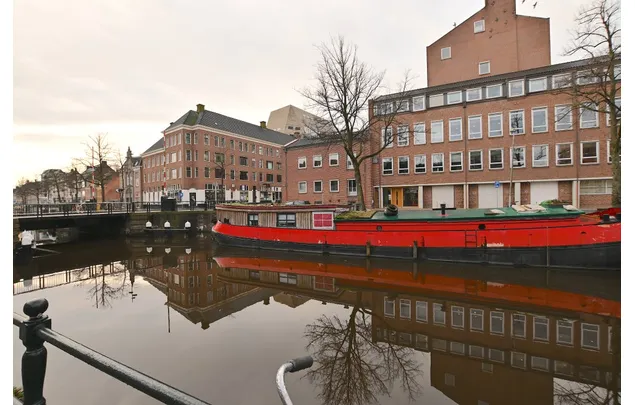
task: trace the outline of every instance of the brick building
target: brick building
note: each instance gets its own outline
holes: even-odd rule
[[[402,107],[396,117],[398,124],[388,128],[373,128],[376,138],[371,147],[378,148],[381,141],[389,145],[368,168],[373,190],[365,186],[366,200],[372,201],[374,207],[383,207],[389,203],[404,207],[436,208],[442,203],[458,208],[490,208],[508,205],[510,201],[525,204],[558,198],[583,208],[611,206],[611,166],[609,152],[610,127],[607,114],[572,108],[573,101],[566,89],[572,84],[587,85],[585,74],[591,67],[588,60],[551,65],[549,19],[516,15],[515,0],[498,0],[486,3],[484,7],[427,48],[428,87],[410,91],[407,100],[395,100],[396,95],[383,96],[371,103],[370,115]],[[312,144],[305,144],[306,154],[298,149],[304,144],[296,143],[289,148],[288,194],[291,199],[300,194],[299,188],[307,185],[309,195],[313,181],[327,179],[326,167],[320,171],[299,168],[295,159],[305,154],[310,160]]]
[[[318,117],[310,113],[292,105],[289,105],[273,111],[270,114],[267,123],[267,127],[275,131],[291,135],[297,138],[303,138],[310,135],[315,131],[316,123],[323,121]]]
[[[213,198],[212,195],[225,192],[224,198],[229,201],[241,201],[258,202],[264,200],[281,200],[284,185],[283,176],[283,146],[296,139],[289,135],[267,129],[264,120],[258,126],[213,112],[205,110],[204,105],[198,103],[196,111],[190,110],[169,126],[164,132],[164,137],[142,155],[144,174],[144,195],[149,197],[143,201],[159,201],[165,185],[168,195],[180,198],[180,191],[184,201],[193,201],[202,202]]]

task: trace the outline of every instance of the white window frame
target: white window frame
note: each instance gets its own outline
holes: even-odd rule
[[[531,356],[531,367],[532,369],[542,371],[549,372],[549,367],[550,361],[548,358],[536,356]],[[545,364],[547,365],[539,363],[538,360],[543,360],[547,363]]]
[[[518,338],[525,339],[527,334],[527,318],[525,314],[513,313],[511,315],[510,332],[510,336],[513,338]],[[522,317],[523,321],[523,332],[522,336],[515,335],[514,332],[514,318],[515,316]]]
[[[464,162],[463,151],[455,151],[449,153],[450,162],[449,169],[450,172],[462,172],[464,168]],[[460,169],[453,169],[452,164],[452,156],[458,154],[461,156],[460,163],[461,164]]]
[[[525,95],[525,81],[524,79],[521,79],[517,80],[512,80],[508,82],[508,97],[512,98],[515,97],[520,97]],[[513,94],[512,89],[513,84],[517,84],[520,83],[521,85],[521,93],[519,94]]]
[[[546,77],[543,77],[539,78],[533,78],[528,80],[528,93],[531,93],[543,91],[547,91],[548,89],[548,78]],[[534,88],[536,83],[539,83],[544,84],[544,89],[542,86],[538,89]],[[534,84],[534,86],[531,85]]]
[[[298,158],[298,169],[302,170],[307,169],[307,164],[306,157],[304,156]],[[304,163],[304,167],[301,167],[301,162],[303,161]]]
[[[525,370],[527,366],[526,361],[526,353],[516,352],[517,351],[512,351],[510,355],[510,363],[511,367]],[[515,356],[513,355],[520,355],[522,358],[522,366],[520,366],[516,365],[514,360]]]
[[[425,100],[425,95],[421,95],[423,96],[417,96],[412,98],[413,113],[415,111],[421,111],[425,110],[426,105]],[[423,108],[418,108],[416,107],[417,103],[420,99],[422,107]]]
[[[440,52],[441,54],[441,60],[451,59],[452,56],[451,47],[443,47]],[[444,51],[447,51],[446,54],[445,58],[444,56]]]
[[[580,71],[576,72],[576,84],[581,86],[590,84],[599,83],[599,79],[596,74],[595,76],[593,73],[591,69],[589,70]],[[590,74],[591,81],[584,83],[581,82],[581,79],[584,79],[586,73]]]
[[[525,121],[525,113],[524,109],[520,110],[515,110],[509,111],[509,130],[510,136],[516,136],[525,134],[525,126],[526,128]],[[522,127],[519,132],[514,133],[513,130],[512,126],[513,122],[512,115],[513,114],[521,112],[522,122]]]
[[[564,320],[557,320],[556,323],[556,342],[558,345],[573,346],[574,340],[574,322],[572,321],[566,320],[562,319]],[[566,326],[562,326],[563,328],[567,328],[570,330],[571,340],[569,341],[564,341],[560,340],[560,335],[559,331],[561,327],[561,322],[565,322],[569,324]]]
[[[336,153],[330,153],[329,156],[329,167],[335,167],[339,166],[339,153],[335,152]],[[332,160],[336,160],[336,163],[334,164],[331,163]],[[335,156],[335,159],[333,159],[333,156]]]
[[[441,307],[439,308],[443,309],[443,305],[439,303],[433,303],[433,323],[437,325],[441,325],[445,326],[447,322],[447,315],[445,311],[441,311],[441,312],[443,316],[443,321],[438,321],[437,323],[437,320],[435,316],[436,312],[436,308]]]
[[[549,128],[548,123],[549,122],[548,117],[548,107],[544,106],[546,107],[533,107],[531,111],[532,125],[532,133],[544,133],[548,132]],[[534,125],[535,119],[535,113],[537,113],[538,112],[544,112],[545,118],[545,122],[544,129],[536,128],[535,123]]]
[[[334,227],[334,213],[332,212],[312,212],[312,229],[333,229]],[[331,218],[331,223],[333,224],[330,226],[315,226],[315,215],[317,214],[330,214]]]
[[[479,87],[477,88],[466,89],[466,101],[469,102],[482,100],[482,89],[483,88]],[[474,93],[474,92],[478,92],[477,97],[470,97],[471,92]]]
[[[413,126],[413,144],[416,145],[421,145],[426,144],[426,127],[425,123],[424,123],[418,122],[420,123],[415,123]],[[422,138],[417,136],[417,134],[421,134]]]
[[[571,142],[568,142],[564,143],[560,143],[556,144],[555,149],[555,154],[556,166],[569,166],[573,165],[574,159],[574,150],[573,143]],[[568,163],[560,163],[559,152],[559,146],[561,146],[562,145],[567,145],[569,146],[570,154],[571,155],[569,159],[571,161]]]
[[[599,142],[595,140],[590,140],[588,141],[581,141],[580,144],[580,164],[583,165],[591,165],[598,164],[600,163],[600,159]],[[594,162],[590,162],[584,163],[583,160],[585,159],[583,155],[584,145],[584,144],[588,144],[591,143],[595,143],[596,147],[596,161]]]
[[[462,125],[462,118],[460,117],[456,117],[454,118],[450,118],[448,121],[448,130],[449,134],[448,139],[449,142],[454,142],[461,141],[463,140]],[[459,124],[459,129],[458,138],[456,138],[457,134],[453,134],[452,131],[452,123],[456,123],[457,121]]]
[[[392,126],[388,126],[390,127],[385,127],[381,129],[382,145],[382,147],[388,148],[392,148],[394,145],[394,135],[392,130]]]
[[[428,98],[428,103],[429,107],[437,107],[444,106],[445,104],[445,98],[444,94],[440,93],[442,94],[438,94],[430,95]],[[434,101],[436,100],[440,100],[440,104],[435,104]]]
[[[354,168],[354,166],[352,160],[348,154],[346,154],[346,169],[349,170],[353,170]],[[356,156],[357,158],[357,155]]]
[[[358,192],[357,191],[358,186],[357,188],[356,180],[354,179],[347,179],[347,195],[350,196],[357,196]],[[350,188],[350,183],[351,181],[355,182],[355,191],[350,191],[351,187]]]
[[[533,319],[533,339],[534,341],[545,342],[549,342],[550,328],[550,322],[549,318],[545,317],[538,316],[534,316]],[[538,337],[536,334],[536,328],[537,320],[545,320],[546,322],[546,333],[547,331],[546,337]]]
[[[482,115],[473,115],[468,117],[468,139],[482,139],[483,137]],[[479,127],[479,132],[477,133],[472,133],[472,130],[471,121],[478,119]]]
[[[431,122],[431,138],[430,143],[443,143],[444,141],[444,121],[442,120],[436,120]],[[440,140],[434,140],[434,131],[435,123],[437,126],[440,125]]]
[[[409,112],[410,110],[409,100],[405,99],[407,100],[400,100],[395,102],[398,103],[398,104],[396,112],[400,113],[403,112]]]
[[[322,155],[313,155],[313,160],[312,158],[313,166],[311,167],[315,168],[319,168],[323,167]],[[316,165],[317,162],[319,162],[319,165]]]
[[[474,33],[481,33],[485,31],[485,20],[483,19],[475,21],[474,22]]]
[[[393,175],[394,173],[394,161],[393,157],[386,157],[382,158],[382,175],[385,176]],[[385,163],[390,162],[390,166],[391,166],[389,174],[387,171],[385,165]]]
[[[489,113],[488,116],[488,136],[489,138],[502,137],[504,133],[504,116],[502,112],[496,112],[494,113]],[[500,134],[494,135],[492,135],[491,125],[492,119],[492,117],[500,117]]]
[[[397,129],[397,147],[405,147],[409,145],[409,125],[399,125]],[[405,139],[405,142],[402,142],[402,139]],[[405,137],[403,137],[403,134],[405,134]]]
[[[417,174],[425,174],[427,171],[427,167],[426,154],[421,154],[419,155],[415,155],[414,158],[414,173]],[[422,172],[418,172],[417,169],[417,159],[418,157],[423,159],[424,167]]]
[[[329,181],[329,191],[333,193],[338,193],[339,191],[339,179],[332,179],[330,180]],[[337,187],[334,191],[332,187],[332,182],[336,182]]]
[[[605,116],[606,114],[606,126],[609,127],[611,126],[610,121],[610,114],[608,106],[605,105],[606,111]],[[619,105],[621,108],[621,97],[616,97],[615,100],[615,104]],[[621,121],[621,116],[618,116],[616,120]]]
[[[463,307],[457,306],[451,306],[451,327],[454,328],[464,329],[465,321],[465,310]],[[455,312],[460,315],[461,319],[459,320],[462,322],[455,324]]]
[[[488,164],[489,170],[500,170],[504,169],[504,149],[502,148],[492,148],[488,150]],[[500,163],[501,167],[492,168],[491,152],[493,151],[501,151],[501,159]]]
[[[556,89],[570,87],[571,85],[571,73],[565,73],[563,74],[557,74],[552,76],[552,80],[551,81],[552,85],[552,89]],[[564,79],[562,82],[558,80],[560,79]]]
[[[409,174],[409,156],[399,156],[397,160],[398,164],[398,175],[405,175]],[[404,173],[400,170],[402,170],[400,166],[401,160],[403,158],[405,158],[406,163],[407,161],[407,166]]]
[[[463,99],[462,95],[462,91],[459,90],[459,91],[448,92],[446,95],[447,101],[447,105],[451,105],[458,104],[462,103]],[[450,98],[452,96],[456,96],[454,95],[458,95],[458,99],[454,101],[451,101]]]
[[[612,191],[612,180],[604,179],[596,179],[592,180],[580,180],[580,195],[610,195]],[[584,187],[588,182],[600,182],[603,186],[603,191],[599,191],[587,192],[586,187]]]
[[[444,153],[434,153],[432,154],[431,163],[431,173],[443,173],[444,171],[445,166],[444,165]],[[440,155],[441,157],[441,161],[442,167],[441,165],[441,170],[434,170],[434,157]]]
[[[411,319],[411,300],[409,299],[400,299],[399,301],[399,305],[400,319]],[[402,309],[402,305],[405,305],[403,304],[407,304],[408,310],[407,316],[404,316]]]
[[[498,98],[503,96],[503,84],[495,84],[497,85],[492,85],[486,86],[486,99]],[[490,93],[490,89],[494,89],[495,88],[499,89],[498,90],[498,95],[491,95]]]
[[[547,144],[541,144],[539,145],[532,145],[532,167],[536,168],[549,167],[549,145]],[[538,164],[535,158],[535,151],[537,147],[542,147],[546,148],[545,160],[544,164],[539,161],[539,163]]]
[[[323,187],[323,181],[321,180],[314,180],[313,183],[313,192],[316,193],[322,193],[324,192]],[[320,186],[321,191],[317,191],[316,188],[316,184],[317,184],[319,183],[321,187]]]
[[[584,129],[597,128],[599,127],[599,107],[596,103],[595,107],[595,111],[582,107],[580,107],[579,118],[579,125],[580,129]],[[594,118],[592,122],[590,120],[586,125],[582,118],[583,114],[584,113],[594,114]],[[582,103],[585,105],[591,105],[594,103]]]
[[[572,105],[561,104],[554,106],[554,124],[556,132],[562,131],[573,130],[573,112]],[[568,110],[566,116],[570,117],[567,127],[562,126],[563,121],[559,120],[560,115],[558,113],[558,109],[564,109]],[[559,126],[560,123],[560,128]]]
[[[585,323],[581,323],[580,330],[580,345],[582,349],[591,350],[599,350],[601,346],[601,341],[600,343],[601,336],[601,332],[600,334],[601,329],[599,325],[595,324]],[[586,345],[584,343],[584,332],[585,326],[591,326],[597,328],[597,342],[596,346]]]
[[[396,313],[396,300],[394,299],[389,299],[388,297],[384,297],[384,316],[392,318],[394,318]],[[387,305],[390,302],[392,302],[392,313],[386,311]]]
[[[483,150],[471,150],[468,152],[469,164],[469,171],[480,171],[484,170],[483,155]],[[480,168],[472,168],[471,156],[473,152],[479,153],[480,155]]]
[[[484,316],[484,310],[476,308],[470,308],[470,331],[472,331],[483,332],[484,330],[485,323]],[[481,326],[480,328],[474,327],[472,320],[472,316],[477,314],[480,314],[481,320]]]
[[[510,147],[510,167],[511,167],[515,168],[513,169],[526,168],[526,150],[525,146],[513,146],[515,147]],[[523,151],[523,165],[521,166],[513,166],[513,160],[514,158],[513,153],[514,149],[519,149]]]
[[[301,194],[306,194],[308,191],[308,186],[307,181],[302,181],[298,182],[298,193]],[[304,191],[302,191],[302,185],[304,185]]]
[[[491,65],[489,60],[488,61],[484,61],[480,62],[479,61],[478,70],[479,75],[486,75],[491,73]],[[486,70],[485,68],[486,66]]]
[[[415,306],[415,316],[416,322],[423,323],[428,323],[428,303],[425,301],[416,301]],[[423,312],[424,316],[420,318],[419,304],[423,304],[421,305],[426,309]]]

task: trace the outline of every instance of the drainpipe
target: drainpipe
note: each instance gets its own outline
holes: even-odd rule
[[[464,93],[463,103],[463,120],[462,124],[464,131],[464,151],[463,155],[466,157],[465,162],[468,162],[464,169],[464,183],[463,187],[464,191],[464,205],[463,203],[465,209],[469,208],[469,197],[468,174],[470,162],[468,147],[469,126],[466,109],[467,103],[464,98],[467,96],[467,89]],[[481,124],[482,127],[482,121]]]

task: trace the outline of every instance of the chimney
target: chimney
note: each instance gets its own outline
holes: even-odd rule
[[[260,127],[262,128],[266,128],[266,122],[264,121],[260,121]]]
[[[197,109],[197,113],[201,113],[205,110],[205,106],[202,104],[197,104]]]

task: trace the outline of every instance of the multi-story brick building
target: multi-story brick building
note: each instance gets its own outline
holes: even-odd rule
[[[587,85],[584,72],[591,68],[588,60],[550,65],[549,19],[516,15],[515,0],[488,1],[483,8],[427,48],[427,68],[429,87],[410,91],[406,100],[397,99],[397,95],[388,95],[373,101],[370,110],[371,118],[377,113],[395,111],[397,105],[401,108],[394,119],[399,124],[386,128],[374,127],[375,140],[370,146],[377,151],[382,141],[389,144],[369,167],[373,191],[367,186],[363,191],[376,208],[390,203],[404,207],[436,208],[442,203],[458,208],[493,208],[515,203],[529,204],[559,198],[582,208],[610,207],[612,175],[609,148],[610,129],[608,115],[576,107],[568,88],[575,80],[575,85]],[[294,159],[288,166],[288,195],[293,198],[306,183],[310,194],[310,184],[326,177],[321,171],[298,168]],[[292,160],[303,154],[298,148],[304,144],[293,144]],[[305,144],[306,156],[310,158],[312,145]]]
[[[142,187],[142,201],[147,202],[159,202],[161,197],[163,188],[163,173],[165,157],[164,150],[164,138],[160,138],[159,140],[144,152],[141,155]]]
[[[281,200],[283,187],[283,146],[296,139],[289,135],[267,129],[264,120],[258,126],[213,112],[205,110],[204,105],[198,103],[196,111],[190,110],[169,126],[164,132],[164,139],[158,142],[142,155],[144,170],[144,189],[149,188],[149,197],[159,201],[164,186],[167,195],[181,197],[186,201],[204,202],[219,192],[224,193],[225,200],[257,202],[264,200]]]

